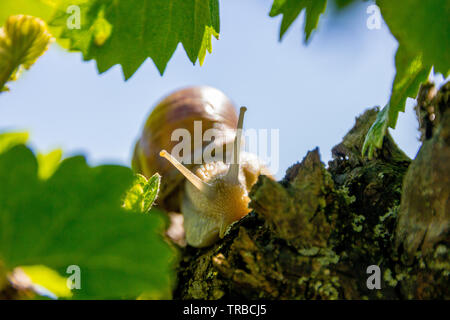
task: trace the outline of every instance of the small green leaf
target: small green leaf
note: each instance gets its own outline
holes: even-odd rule
[[[137,211],[143,213],[149,212],[155,201],[159,192],[161,176],[156,172],[149,180],[144,176],[140,174],[136,174],[136,178],[132,186],[126,194],[123,206],[125,209]]]
[[[304,28],[305,36],[305,44],[309,41],[312,31],[317,27],[320,16],[325,10],[327,1],[325,0],[274,0],[269,16],[272,18],[282,13],[283,17],[280,29],[280,40],[282,39],[285,33],[302,11],[305,10],[305,24]]]
[[[387,105],[379,112],[375,121],[369,130],[365,138],[362,150],[363,157],[368,151],[368,158],[372,159],[374,152],[376,148],[381,148],[383,141],[384,136],[385,136],[388,125],[389,119],[389,105]]]
[[[5,24],[0,30],[0,90],[4,87],[7,81],[12,80],[16,80],[17,71],[22,67],[28,70],[35,62],[47,49],[51,41],[52,37],[47,28],[45,22],[38,18],[22,15],[10,16],[7,20]]]

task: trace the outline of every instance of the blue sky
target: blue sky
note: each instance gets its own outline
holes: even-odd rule
[[[120,67],[116,66],[99,76],[94,61],[83,62],[80,53],[69,53],[55,45],[27,72],[16,82],[10,85],[11,92],[0,96],[0,130],[28,130],[31,134],[31,143],[38,151],[47,152],[54,148],[62,148],[66,156],[84,153],[91,164],[114,163],[129,165],[134,144],[151,109],[160,98],[178,88],[190,85],[209,85],[221,89],[238,105],[247,105],[245,128],[280,129],[280,169],[275,176],[281,178],[288,167],[303,158],[307,151],[319,146],[324,163],[330,160],[332,147],[337,144],[354,123],[354,118],[367,108],[387,104],[395,71],[393,58],[398,45],[383,22],[380,30],[369,30],[366,26],[368,2],[359,3],[336,16],[329,7],[319,23],[319,28],[308,45],[303,44],[303,18],[297,20],[286,34],[282,42],[278,41],[279,27],[282,17],[270,18],[268,14],[272,1],[268,0],[221,0],[221,32],[219,41],[213,40],[213,54],[207,56],[203,67],[192,65],[180,45],[169,63],[164,75],[160,76],[152,61],[148,59],[128,82],[124,81]],[[392,133],[397,143],[410,157],[414,157],[419,147],[416,118],[412,109],[413,102],[409,100],[406,113],[401,113],[397,127]]]

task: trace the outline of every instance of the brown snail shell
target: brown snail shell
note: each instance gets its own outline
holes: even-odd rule
[[[171,134],[175,129],[184,128],[190,132],[194,132],[194,121],[202,121],[202,136],[205,131],[214,127],[222,127],[229,130],[235,129],[238,121],[236,109],[231,100],[220,90],[206,86],[198,87],[190,87],[176,91],[166,97],[156,105],[147,120],[140,138],[136,144],[132,164],[133,169],[148,177],[157,172],[163,177],[158,198],[158,204],[168,210],[179,211],[178,194],[177,190],[184,179],[183,175],[176,170],[171,163],[158,155],[162,149],[171,150],[179,141],[171,141]],[[202,148],[206,147],[209,142],[203,142]],[[194,144],[192,140],[191,150],[194,150]],[[224,143],[232,143],[232,138]],[[185,166],[192,168],[193,164]]]

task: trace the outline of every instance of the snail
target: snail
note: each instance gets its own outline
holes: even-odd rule
[[[153,110],[148,118],[141,135],[135,146],[132,164],[134,170],[148,177],[157,172],[162,176],[161,187],[157,202],[159,206],[169,211],[181,212],[184,217],[184,226],[187,244],[196,247],[208,247],[224,236],[231,224],[249,213],[249,191],[261,174],[270,175],[267,169],[256,156],[247,152],[240,151],[245,107],[241,107],[238,118],[234,105],[226,95],[217,89],[209,87],[191,87],[174,92],[161,101]],[[187,155],[183,154],[182,159],[194,158],[194,163],[184,164],[166,149],[171,151],[178,143],[171,133],[180,128],[186,129],[192,134],[201,133],[203,140],[190,142],[191,154]],[[206,150],[213,150],[214,159],[207,160],[203,156]],[[209,129],[215,139],[208,142],[204,137]],[[201,121],[201,132],[196,128],[195,121]]]

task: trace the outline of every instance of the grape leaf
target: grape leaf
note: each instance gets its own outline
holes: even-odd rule
[[[195,64],[198,59],[203,63],[206,50],[211,48],[210,44],[211,38],[219,33],[219,7],[218,0],[96,0],[89,1],[80,0],[63,0],[51,21],[51,25],[65,28],[60,37],[70,39],[70,49],[82,52],[85,60],[96,59],[98,70],[101,74],[116,64],[121,64],[125,79],[129,79],[149,56],[152,60],[162,75],[178,44],[182,44],[191,62]],[[79,4],[81,17],[80,29],[69,29],[66,24],[69,16],[66,12],[68,5]],[[104,28],[100,28],[104,32],[102,40],[98,41],[99,33],[99,20],[104,27],[108,25],[106,33]]]
[[[375,148],[380,148],[388,126],[395,129],[399,113],[404,111],[407,98],[416,98],[421,83],[427,80],[430,71],[433,66],[435,71],[448,76],[450,67],[450,44],[447,38],[450,33],[450,25],[447,20],[450,15],[450,2],[446,0],[423,1],[419,0],[399,0],[395,1],[385,0],[377,0],[381,13],[391,32],[400,44],[395,57],[396,75],[393,82],[390,100],[385,109],[386,114],[382,117],[378,117],[376,121],[369,131],[367,135],[363,149],[363,153],[368,150],[370,156]]]
[[[280,28],[280,33],[279,38],[282,39],[285,33],[301,12],[305,9],[305,24],[304,28],[305,36],[305,44],[309,41],[312,32],[317,26],[320,15],[325,11],[327,0],[274,0],[269,16],[272,17],[282,14],[283,16],[282,22]]]
[[[447,38],[450,33],[449,15],[450,17],[450,2],[447,0],[435,0],[431,1],[415,0],[399,0],[395,1],[385,0],[376,0],[384,19],[393,35],[399,43],[399,49],[403,47],[415,57],[423,55],[423,65],[433,65],[436,71],[448,76],[450,67],[450,43]]]
[[[133,181],[133,173],[128,167],[112,166],[88,167],[83,157],[74,157],[63,160],[54,174],[44,181],[38,177],[38,162],[32,151],[23,145],[18,145],[0,154],[0,264],[10,271],[19,266],[43,265],[56,271],[63,276],[68,276],[65,271],[69,265],[78,265],[81,270],[81,289],[72,289],[75,298],[133,298],[144,292],[166,292],[171,283],[174,253],[161,236],[165,220],[155,211],[145,215],[121,208],[121,200]]]
[[[448,18],[450,14],[450,2],[446,0],[423,1],[417,0],[402,0],[396,1],[378,0],[377,3],[384,18],[391,32],[398,41],[399,45],[395,61],[397,73],[394,80],[389,105],[389,127],[395,128],[399,111],[404,112],[405,104],[407,97],[415,98],[418,92],[421,83],[426,80],[433,65],[434,71],[447,75],[450,68],[450,45],[447,39],[450,29]]]

